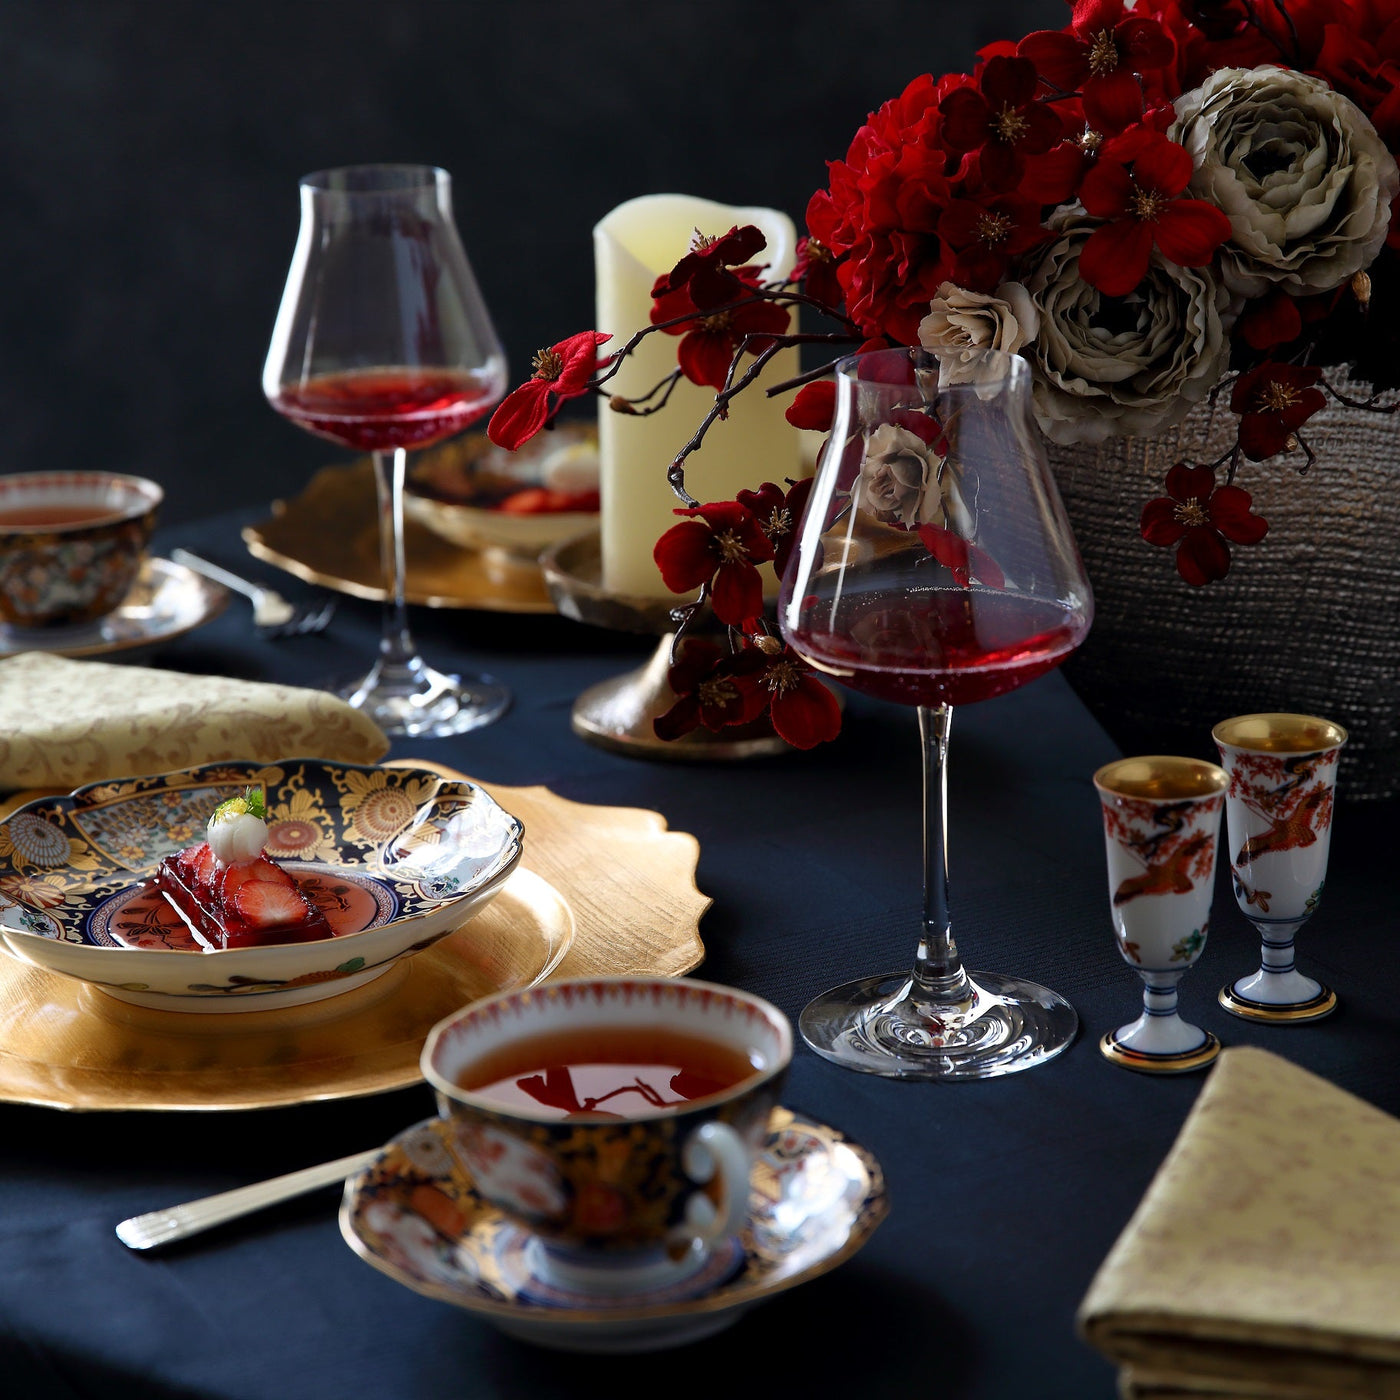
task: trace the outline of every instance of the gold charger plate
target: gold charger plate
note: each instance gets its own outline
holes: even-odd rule
[[[271,518],[243,528],[242,537],[252,554],[313,584],[361,598],[383,601],[386,597],[380,562],[379,532],[373,464],[367,459],[344,466],[329,466],[316,473],[304,491],[290,500],[273,502]],[[469,608],[512,613],[551,613],[555,610],[538,566],[493,552],[464,551],[416,521],[405,519],[406,601],[436,608]]]
[[[526,824],[527,865],[486,909],[461,929],[360,990],[300,1008],[212,1017],[131,1007],[82,984],[0,954],[0,1101],[83,1110],[242,1110],[367,1095],[418,1083],[420,1047],[431,1024],[471,999],[548,977],[644,974],[679,976],[697,967],[705,955],[697,924],[711,901],[694,886],[699,844],[692,835],[669,831],[658,812],[572,803],[544,788],[481,785]],[[41,794],[24,792],[6,801],[0,816]],[[464,776],[440,764],[412,761],[456,780]]]

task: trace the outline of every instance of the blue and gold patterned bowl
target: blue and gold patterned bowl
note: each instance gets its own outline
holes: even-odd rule
[[[179,1011],[234,1012],[300,1005],[355,989],[461,926],[499,891],[520,860],[524,826],[475,784],[408,767],[337,764],[315,759],[291,759],[272,764],[228,762],[153,776],[90,784],[66,796],[32,801],[0,823],[0,942],[12,954],[34,965],[91,983],[109,995],[138,1005]],[[251,786],[263,790],[269,827],[267,851],[291,872],[337,933],[331,940],[204,951],[148,880],[165,855],[198,841],[215,806]]]

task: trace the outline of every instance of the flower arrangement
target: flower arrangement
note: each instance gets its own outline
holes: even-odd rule
[[[741,723],[769,709],[778,732],[803,748],[832,735],[840,721],[823,688],[763,625],[758,563],[783,560],[801,510],[806,483],[765,483],[729,502],[700,503],[685,490],[684,461],[779,348],[796,343],[856,349],[919,344],[937,353],[946,378],[972,377],[987,349],[1022,355],[1032,367],[1035,417],[1051,442],[1084,443],[1163,432],[1207,398],[1225,396],[1238,424],[1232,445],[1217,461],[1176,463],[1139,520],[1145,542],[1174,550],[1177,573],[1193,586],[1225,578],[1234,546],[1258,544],[1269,528],[1240,482],[1250,464],[1285,454],[1305,473],[1316,462],[1306,424],[1330,401],[1361,411],[1394,413],[1400,378],[1400,232],[1390,231],[1400,174],[1400,0],[1136,0],[1074,0],[1068,25],[983,48],[972,74],[922,75],[868,118],[809,205],[792,278],[765,282],[758,230],[698,231],[689,250],[654,286],[651,323],[611,355],[599,358],[606,335],[586,331],[537,356],[534,377],[501,403],[488,432],[509,447],[549,425],[566,399],[598,392],[645,334],[679,336],[677,370],[640,399],[609,398],[614,412],[658,412],[680,375],[716,389],[715,405],[668,467],[683,519],[657,542],[656,559],[668,588],[701,593],[682,621],[707,604],[732,633],[729,655],[680,645],[673,681],[683,699],[658,731]],[[931,482],[928,454],[867,443],[860,472],[892,522],[919,529],[918,507]],[[786,413],[796,427],[830,429],[834,400],[827,362],[767,392],[797,391]],[[1342,365],[1373,388],[1365,398],[1329,381],[1326,368]],[[832,330],[798,334],[792,320],[799,307],[825,317]]]

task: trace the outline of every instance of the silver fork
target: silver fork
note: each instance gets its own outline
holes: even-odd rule
[[[253,620],[264,636],[271,638],[317,633],[324,630],[331,620],[335,610],[334,599],[294,605],[274,590],[257,585],[182,548],[170,550],[171,561],[184,566],[249,598],[253,606]]]

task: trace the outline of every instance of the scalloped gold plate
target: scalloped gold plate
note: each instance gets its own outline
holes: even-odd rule
[[[699,848],[694,836],[670,830],[656,811],[577,804],[539,787],[481,786],[526,824],[527,870],[518,872],[461,935],[454,933],[366,987],[307,1006],[213,1017],[129,1006],[83,984],[0,954],[0,1101],[82,1110],[230,1111],[362,1096],[419,1082],[419,1052],[428,1028],[456,1008],[488,993],[553,977],[640,974],[679,976],[697,967],[705,955],[697,924],[711,902],[694,885]],[[406,760],[403,766],[432,769],[451,780],[464,776],[440,764]],[[29,791],[9,798],[0,815],[42,794]]]
[[[251,554],[313,584],[361,598],[383,601],[386,595],[380,561],[379,530],[372,462],[366,460],[322,468],[298,496],[274,503],[271,517],[243,529],[242,536]],[[498,551],[473,552],[452,543],[410,518],[405,521],[406,601],[435,608],[467,608],[514,613],[551,613],[555,610],[539,567]]]

